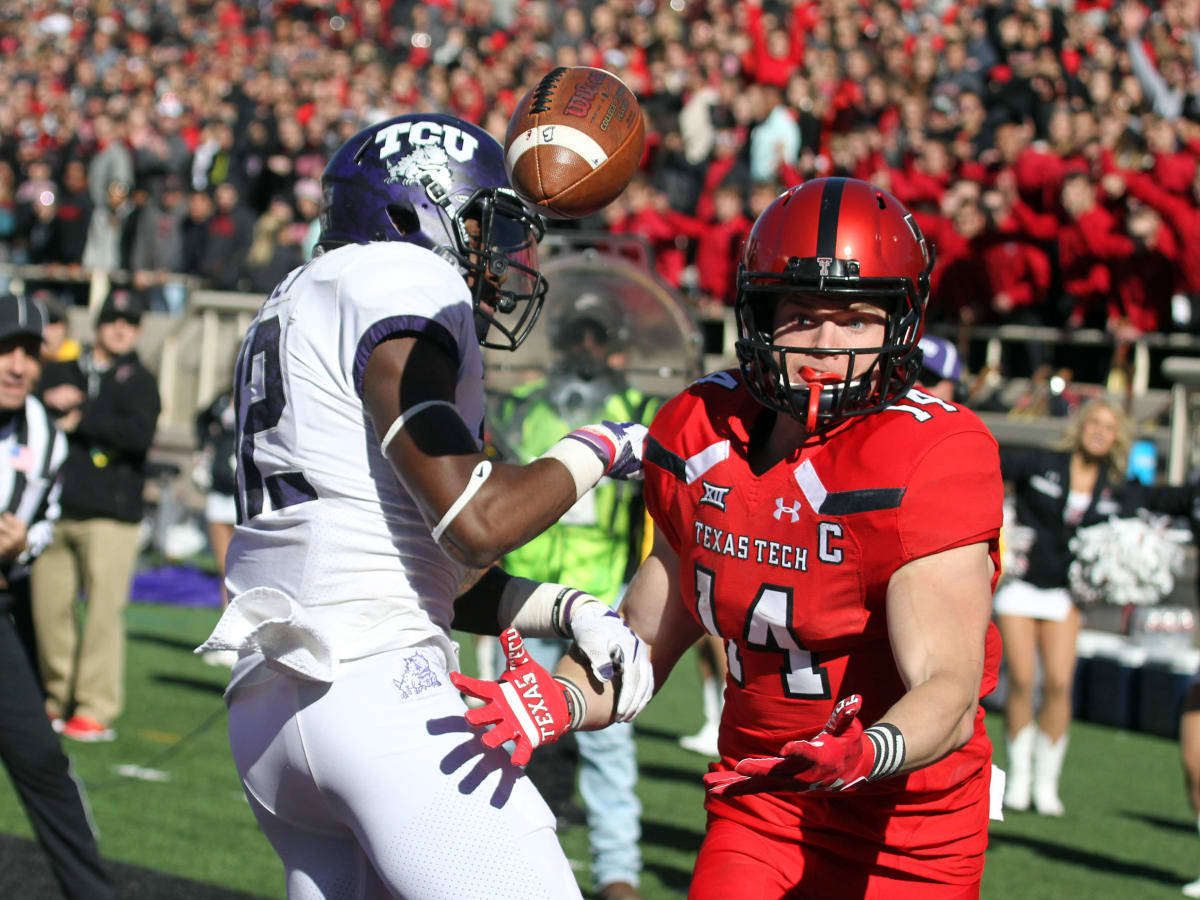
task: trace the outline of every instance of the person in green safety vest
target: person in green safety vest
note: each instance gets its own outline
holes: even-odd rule
[[[623,375],[628,326],[614,304],[593,294],[583,294],[573,304],[570,312],[551,324],[550,337],[557,360],[546,377],[516,389],[502,401],[492,423],[494,443],[502,454],[524,461],[538,457],[584,418],[649,423],[661,402],[628,385]],[[554,526],[506,556],[502,565],[511,574],[537,580],[569,583],[616,608],[628,579],[640,561],[645,517],[638,484],[604,479],[577,502]],[[635,793],[637,773],[632,724],[626,723],[576,735],[579,761],[579,786],[587,816],[593,879],[598,896],[606,900],[636,900],[640,868],[640,804]],[[528,773],[554,808],[555,792],[569,800],[574,790],[573,769],[565,760],[540,757]],[[569,645],[566,641],[526,638],[525,647],[538,662],[552,670]]]

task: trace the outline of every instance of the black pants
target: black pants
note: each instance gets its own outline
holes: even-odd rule
[[[28,579],[0,594],[0,758],[22,802],[38,840],[48,857],[53,872],[66,898],[105,900],[116,896],[102,866],[81,787],[72,774],[69,761],[46,715],[42,692],[9,610],[27,599]]]

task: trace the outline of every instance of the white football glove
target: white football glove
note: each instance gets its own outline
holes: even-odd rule
[[[608,683],[619,671],[621,679],[614,721],[630,722],[652,698],[654,687],[654,675],[647,648],[622,617],[602,603],[594,599],[576,604],[568,624],[572,638],[586,657],[596,678],[603,683]]]

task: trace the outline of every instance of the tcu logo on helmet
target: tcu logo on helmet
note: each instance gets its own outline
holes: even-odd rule
[[[422,176],[427,176],[439,185],[444,192],[449,192],[452,186],[453,180],[449,167],[447,152],[440,146],[424,145],[417,148],[412,152],[396,160],[386,163],[388,174],[386,182],[390,184],[400,182],[410,186],[422,183]]]
[[[382,145],[380,149],[380,159],[385,159],[403,150],[402,138],[406,138],[409,146],[415,148],[431,145],[440,146],[450,158],[462,163],[472,159],[479,145],[478,139],[454,126],[430,121],[415,122],[400,122],[381,128],[375,137],[375,142]]]

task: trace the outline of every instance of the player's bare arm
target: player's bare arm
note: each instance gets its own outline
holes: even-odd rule
[[[412,336],[381,343],[371,354],[364,378],[364,403],[394,469],[448,554],[480,570],[491,565],[498,557],[536,536],[564,513],[579,496],[580,480],[567,462],[543,458],[523,467],[489,462],[451,404],[457,376],[455,361],[436,343]],[[590,595],[568,586],[512,577],[492,566],[455,600],[455,626],[475,633],[496,633],[513,626],[532,636],[573,638],[585,656],[597,685],[607,683],[618,670],[624,677],[617,695],[618,716],[629,718],[648,700],[653,678],[637,636],[620,617]],[[590,449],[580,445],[585,465],[594,468],[593,484],[604,469]]]
[[[886,602],[891,647],[907,692],[881,717],[903,733],[906,756],[901,772],[926,766],[965,744],[972,737],[985,656],[985,636],[990,614],[992,565],[986,543],[976,543],[914,560],[898,569],[890,579]]]
[[[652,550],[636,572],[626,592],[621,608],[626,620],[647,646],[653,668],[655,693],[665,681],[680,658],[702,635],[703,630],[684,605],[678,586],[679,559],[666,538],[656,528]],[[614,688],[612,683],[600,684],[590,677],[575,655],[567,654],[559,664],[555,677],[573,682],[583,695],[588,708],[578,729],[593,730],[602,728],[614,721]]]
[[[893,573],[886,598],[890,645],[907,692],[867,729],[857,718],[863,702],[859,693],[843,697],[835,706],[821,734],[785,744],[777,757],[743,759],[732,771],[713,771],[703,778],[709,792],[734,794],[770,790],[849,790],[865,782],[890,777],[929,765],[967,743],[972,736],[984,663],[985,634],[989,619],[991,564],[986,543],[980,543],[948,550],[912,561]]]
[[[685,609],[677,587],[678,560],[665,539],[656,531],[655,548],[630,583],[622,608],[626,615],[658,643],[654,647],[637,638],[636,646],[625,644],[622,668],[608,677],[598,677],[595,648],[577,626],[574,645],[553,676],[526,655],[519,630],[509,627],[499,635],[507,657],[507,668],[498,682],[486,682],[453,672],[450,680],[465,693],[485,701],[484,706],[468,711],[465,717],[473,725],[495,725],[483,738],[485,745],[495,747],[509,740],[516,741],[512,759],[522,766],[536,747],[559,739],[570,730],[597,730],[615,722],[630,721],[638,714],[687,648],[701,635],[700,627]],[[472,588],[472,592],[500,584],[501,570],[493,569]]]
[[[457,362],[432,341],[405,336],[379,344],[371,354],[364,379],[364,402],[381,442],[402,414],[408,417],[388,442],[386,454],[406,490],[413,496],[431,527],[442,521],[464,493],[486,457],[452,405],[457,381]],[[492,461],[490,475],[447,524],[440,542],[451,556],[475,568],[487,568],[506,552],[530,540],[559,518],[577,500],[577,486],[566,466],[556,460],[542,459],[521,467]]]

